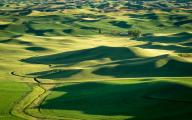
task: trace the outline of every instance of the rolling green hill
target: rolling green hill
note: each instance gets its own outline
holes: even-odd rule
[[[103,120],[191,120],[192,102],[192,23],[192,7],[191,0],[127,0],[44,0],[5,0],[0,2],[0,108],[0,120]]]

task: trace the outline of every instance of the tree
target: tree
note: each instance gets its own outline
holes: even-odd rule
[[[128,32],[128,36],[129,36],[137,38],[141,37],[141,31],[139,30],[129,30]]]
[[[99,35],[100,34],[102,33],[101,28],[98,29],[98,30]]]

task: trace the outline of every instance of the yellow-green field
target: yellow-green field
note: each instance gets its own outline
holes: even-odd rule
[[[91,10],[87,8],[80,9],[50,12],[42,12],[33,10],[30,14],[22,16],[11,15],[9,14],[0,16],[0,101],[0,120],[18,120],[22,119],[35,120],[125,120],[191,120],[192,102],[192,32],[191,23],[183,23],[183,20],[192,20],[191,12],[186,10],[168,12],[159,10],[149,12],[142,10],[136,13],[133,11],[123,11],[117,14],[116,12],[105,13]],[[127,35],[126,32],[135,30],[139,30],[142,34],[136,37]],[[176,16],[183,19],[175,19]]]

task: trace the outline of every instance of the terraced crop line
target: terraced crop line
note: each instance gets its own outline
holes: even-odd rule
[[[26,111],[31,105],[35,100],[43,94],[44,94],[44,90],[38,86],[33,87],[33,90],[26,96],[17,104],[15,105],[11,112],[12,114],[21,118],[33,120],[35,120],[39,118],[30,114]]]
[[[14,106],[11,112],[12,115],[22,118],[32,120],[43,119],[40,117],[34,116],[28,112],[27,111],[28,108],[31,107],[32,104],[36,101],[37,101],[37,99],[44,95],[47,91],[41,84],[42,83],[38,80],[37,79],[37,78],[32,79],[36,82],[34,83],[37,83],[37,85],[33,86],[32,91],[25,96],[23,98],[20,102],[19,100],[19,103]],[[18,76],[16,77],[32,78],[32,77],[18,75],[14,72],[11,72],[11,75]]]
[[[33,86],[32,91],[22,98],[22,100],[17,103],[12,109],[10,113],[15,116],[18,117],[25,119],[32,120],[40,120],[44,119],[50,120],[54,119],[55,120],[75,120],[70,118],[53,117],[37,116],[34,115],[29,112],[28,109],[38,106],[38,112],[41,113],[40,108],[41,103],[45,100],[47,95],[49,94],[46,88],[44,87],[42,82],[41,82],[36,78],[20,75],[16,74],[15,72],[11,72],[11,75],[18,76],[16,77],[29,78],[33,78],[33,79],[37,85]],[[54,83],[50,83],[47,85],[53,85],[50,87],[54,87],[55,85]],[[81,120],[79,119],[74,119],[77,120]]]

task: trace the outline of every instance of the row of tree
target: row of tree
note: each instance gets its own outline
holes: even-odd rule
[[[122,33],[120,33],[116,31],[112,31],[112,34],[115,35],[120,35],[127,36],[135,38],[138,38],[142,36],[142,32],[140,30],[134,29],[135,30],[130,30],[126,32]],[[99,28],[98,31],[99,35],[100,34],[103,32],[101,28]]]

